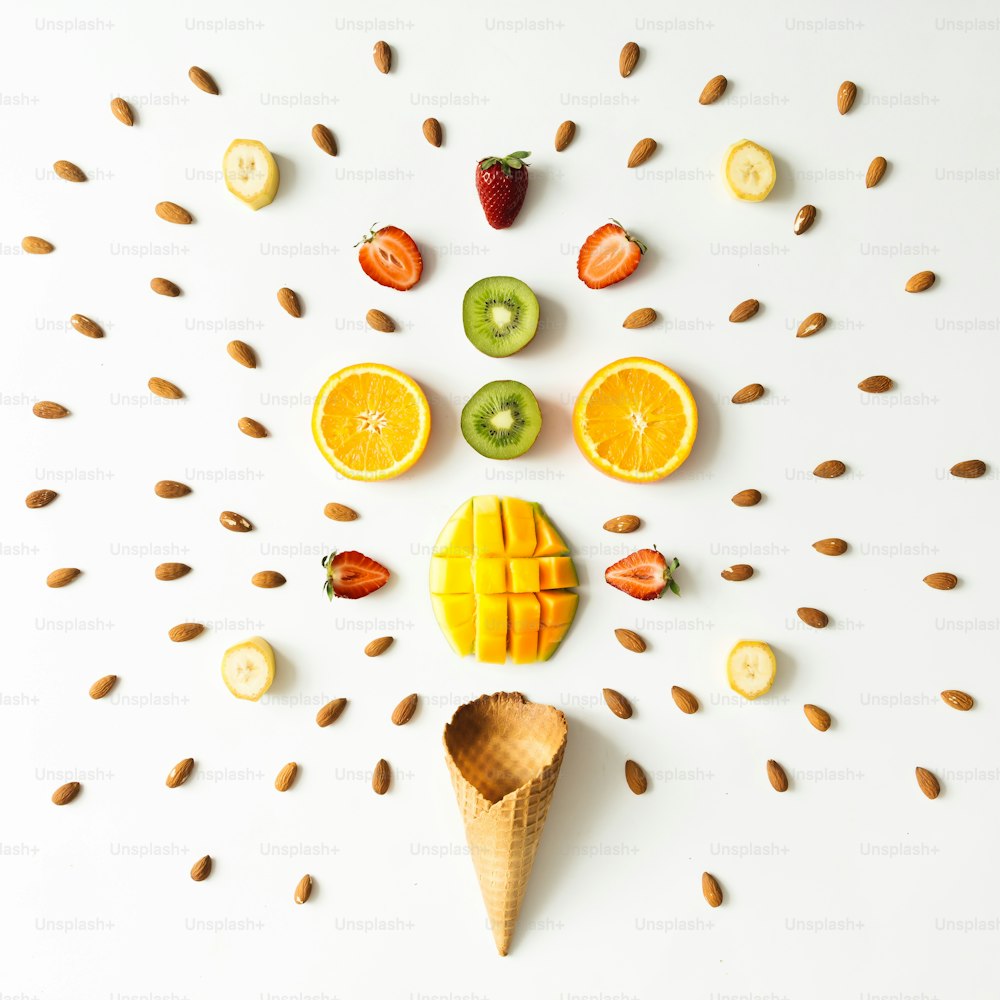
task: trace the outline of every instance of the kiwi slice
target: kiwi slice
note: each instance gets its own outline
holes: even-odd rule
[[[508,380],[489,382],[477,391],[463,408],[461,419],[461,429],[466,441],[480,454],[493,459],[512,459],[525,453],[533,444],[541,427],[541,413],[535,396],[528,387],[517,381]]]
[[[528,285],[518,279],[506,275],[481,278],[466,291],[463,302],[463,323],[466,336],[479,351],[491,357],[506,357],[518,352],[530,342],[537,330],[539,315],[539,305],[536,297]]]

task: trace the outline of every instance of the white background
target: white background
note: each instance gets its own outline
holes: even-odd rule
[[[1,69],[4,312],[2,549],[5,662],[1,681],[0,996],[421,998],[978,998],[990,997],[997,935],[996,570],[996,382],[997,20],[988,3],[713,5],[573,5],[262,4],[20,6],[6,16]],[[425,596],[428,548],[453,508],[481,491],[540,499],[573,546],[581,576],[581,613],[563,648],[549,664],[514,669],[458,661],[439,635]],[[518,689],[567,711],[570,746],[510,957],[496,957],[442,757],[441,728],[459,703],[497,689]],[[676,367],[696,393],[702,425],[691,459],[666,482],[645,488],[617,483],[589,468],[571,441],[571,401],[598,366],[635,353]],[[432,401],[433,429],[425,457],[403,478],[377,486],[338,481],[310,441],[310,398],[332,370],[369,359],[398,366],[419,381]],[[529,383],[541,401],[545,425],[531,453],[506,466],[476,456],[457,429],[462,402],[485,381],[505,376]],[[542,301],[543,327],[524,354],[499,362],[477,353],[461,333],[461,294],[484,274],[523,277]],[[578,244],[612,215],[651,247],[635,276],[608,291],[588,291],[574,274]],[[424,278],[406,295],[376,286],[360,272],[352,246],[373,222],[403,226],[423,249]],[[473,188],[477,158],[531,149],[529,198],[512,230],[487,227]],[[635,546],[654,544],[680,559],[683,596],[640,606],[602,583],[603,568]],[[232,137],[260,138],[277,155],[283,180],[275,203],[253,214],[224,191],[219,159]],[[326,603],[319,557],[333,547],[357,547],[392,568],[391,585],[362,603]],[[276,647],[279,678],[261,704],[233,700],[218,677],[222,650],[256,632]],[[723,151],[744,136],[773,150],[780,180],[765,204],[732,201],[718,176]],[[764,638],[777,650],[779,677],[769,696],[749,705],[727,692],[724,655],[739,638]],[[173,228],[152,213],[163,198],[188,206],[197,223]],[[316,707],[336,695],[351,701],[335,728],[315,726]],[[630,722],[612,717],[599,693],[617,687],[637,708]],[[650,792],[636,799],[622,777],[626,756],[647,769]],[[642,516],[642,532],[620,539],[600,526],[620,512]],[[152,374],[178,382],[187,398],[167,404],[145,390]],[[384,799],[370,792],[370,768],[384,755],[396,777]],[[624,168],[633,143],[650,135],[660,148],[644,169]],[[960,482],[946,469],[968,457],[988,461],[989,477]],[[236,366],[224,348],[236,336],[259,352],[255,372]],[[718,875],[727,901],[710,911],[699,892],[703,869]],[[717,106],[698,106],[702,84],[721,71],[731,86]],[[390,709],[411,690],[422,696],[416,718],[398,730]],[[796,341],[796,323],[814,309],[831,317],[820,336]],[[168,768],[190,754],[197,770],[183,789],[164,788]],[[944,792],[932,803],[916,788],[914,765],[935,770]],[[274,300],[282,284],[299,291],[306,315],[292,321]],[[203,95],[186,79],[192,62],[214,74],[222,96]],[[687,718],[669,700],[675,682],[695,692],[703,710]],[[160,501],[151,488],[162,477],[191,483],[189,498]],[[195,642],[171,644],[167,628],[188,619],[209,625]],[[59,157],[78,162],[92,180],[68,185],[49,169]],[[614,627],[639,630],[650,649],[639,658],[615,643]],[[74,311],[94,317],[108,337],[90,341],[67,326]],[[976,710],[958,714],[937,698],[949,686],[974,694]],[[618,50],[633,38],[643,51],[632,78],[618,76]],[[824,705],[836,720],[826,735],[806,724],[803,702]],[[309,138],[316,121],[333,129],[340,155],[328,159]],[[886,373],[898,388],[874,398],[854,389],[861,377]],[[161,584],[151,570],[166,559],[194,566],[187,579]],[[272,777],[288,759],[301,763],[298,785],[279,797]],[[624,315],[648,304],[661,316],[650,329],[623,331]],[[64,402],[71,418],[44,422],[30,414],[35,399]],[[826,609],[832,626],[810,631],[794,617],[800,604]],[[905,295],[904,279],[927,267],[940,278],[926,295]],[[764,775],[769,756],[786,766],[792,788],[776,796]],[[825,559],[809,545],[832,534],[850,540],[847,556]],[[753,322],[728,325],[730,308],[751,295],[763,303]],[[794,238],[791,220],[806,201],[820,208],[813,231]],[[860,87],[854,111],[840,118],[834,96],[845,77]],[[232,535],[216,519],[223,508],[246,514],[257,530]],[[372,306],[395,317],[399,333],[376,334],[362,320]],[[51,790],[72,777],[85,786],[70,807],[53,807]],[[85,571],[71,587],[49,591],[45,574],[62,565]],[[753,380],[768,388],[762,401],[738,409],[728,397]],[[809,470],[830,457],[847,462],[848,476],[818,482]],[[392,74],[377,74],[370,53],[379,37],[393,46]],[[941,594],[920,581],[937,569],[957,573],[961,586]],[[863,172],[878,153],[891,163],[880,187],[866,191]],[[109,671],[121,676],[112,697],[91,702],[89,684]],[[287,586],[262,592],[248,581],[261,568],[284,572]],[[124,129],[107,110],[114,95],[136,108],[136,127]],[[573,146],[556,155],[552,136],[566,117],[579,125]],[[754,564],[753,580],[731,585],[718,576],[733,561]],[[61,494],[48,509],[27,510],[23,496],[45,486]],[[446,141],[436,150],[420,135],[425,116],[440,118]],[[235,428],[243,414],[262,420],[271,436],[253,441]],[[295,907],[291,891],[305,871],[317,881],[311,902]],[[187,870],[205,852],[216,858],[212,878],[196,885]],[[19,253],[29,232],[57,245],[48,258]],[[381,633],[397,637],[382,659],[366,659],[362,646]],[[758,508],[736,509],[728,497],[749,486],[765,493]],[[362,513],[350,526],[323,517],[333,499]],[[159,274],[184,288],[173,301],[148,290]]]

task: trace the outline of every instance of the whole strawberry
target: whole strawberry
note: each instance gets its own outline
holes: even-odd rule
[[[528,165],[524,160],[532,154],[526,151],[517,151],[503,158],[491,156],[480,160],[476,168],[476,187],[487,220],[490,226],[496,229],[503,229],[511,226],[523,205],[528,185]]]

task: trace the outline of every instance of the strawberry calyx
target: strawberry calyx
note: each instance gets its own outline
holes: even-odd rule
[[[373,241],[377,234],[378,223],[376,223],[371,226],[369,233],[362,237],[354,246],[354,248]]]
[[[648,246],[641,241],[633,237],[625,228],[622,224],[612,217],[611,221],[622,230],[627,240],[637,245],[642,255],[648,250]]]
[[[532,154],[527,151],[517,151],[505,157],[489,156],[480,161],[478,165],[480,170],[485,171],[495,165],[499,165],[506,176],[511,176],[511,169],[520,169],[529,165],[525,160]]]

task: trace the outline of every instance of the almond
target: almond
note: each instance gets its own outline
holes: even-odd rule
[[[610,688],[604,688],[602,692],[605,702],[614,715],[622,719],[630,719],[634,711],[628,699],[618,691]]]
[[[876,156],[871,162],[867,170],[865,180],[866,188],[871,188],[877,185],[881,180],[886,172],[887,162],[885,158],[881,156]]]
[[[35,403],[32,409],[35,416],[45,419],[59,419],[67,416],[69,412],[64,406],[52,401],[40,401]]]
[[[323,124],[317,123],[312,127],[311,134],[314,142],[321,150],[330,156],[337,156],[337,148],[334,136],[330,129]]]
[[[731,499],[732,503],[740,507],[749,507],[757,505],[762,499],[761,493],[755,489],[745,489],[734,495]]]
[[[388,44],[381,40],[376,42],[373,51],[373,60],[378,71],[383,74],[388,74],[391,67],[391,50]]]
[[[392,723],[397,726],[401,726],[407,724],[412,718],[415,713],[418,702],[418,697],[416,693],[412,693],[403,699],[397,704],[392,713],[391,718]]]
[[[562,152],[568,147],[575,137],[576,126],[574,122],[570,120],[566,120],[560,124],[556,132],[554,145],[557,152]]]
[[[681,687],[674,685],[671,689],[671,695],[674,702],[681,711],[688,715],[695,714],[699,708],[699,703],[696,697],[689,691]]]
[[[95,339],[99,339],[104,337],[104,331],[98,324],[91,319],[81,314],[73,314],[70,318],[71,325],[80,333],[88,337]]]
[[[318,726],[325,728],[336,722],[346,706],[347,702],[346,698],[338,698],[332,700],[323,706],[318,712],[316,716],[316,722]]]
[[[968,694],[962,691],[955,689],[949,689],[941,692],[940,695],[943,701],[951,707],[960,711],[968,711],[972,709],[974,705],[974,699]]]
[[[365,655],[371,657],[376,657],[380,655],[388,649],[392,645],[394,640],[392,636],[383,636],[370,641],[364,648]]]
[[[631,533],[639,528],[641,521],[636,515],[628,514],[618,516],[605,522],[603,526],[604,530],[616,533]]]
[[[296,762],[288,762],[279,771],[275,778],[274,785],[277,791],[281,792],[285,792],[290,789],[297,776],[298,766]]]
[[[702,91],[699,97],[699,103],[702,105],[709,105],[714,103],[725,94],[728,83],[727,78],[722,75],[717,75],[708,81]]]
[[[816,218],[816,208],[810,204],[806,204],[800,208],[795,217],[793,224],[793,233],[796,235],[801,235],[808,231],[814,223]]]
[[[840,115],[845,115],[850,111],[855,101],[857,93],[857,87],[852,81],[846,80],[840,86],[837,93],[837,105]]]
[[[161,277],[154,277],[150,282],[151,289],[158,294],[168,297],[176,297],[180,295],[180,287],[171,280]]]
[[[185,496],[191,492],[191,488],[185,484],[177,481],[165,480],[157,482],[154,487],[154,492],[158,497],[171,499]]]
[[[752,577],[754,573],[753,567],[748,564],[735,564],[721,571],[721,575],[724,580],[736,582],[742,582]]]
[[[64,180],[76,183],[83,182],[87,179],[85,173],[75,164],[66,160],[57,160],[53,165],[53,169],[57,176]]]
[[[730,312],[729,321],[733,323],[739,323],[744,322],[756,315],[759,310],[760,304],[758,300],[750,298],[740,303]]]
[[[253,585],[263,589],[274,589],[282,586],[286,583],[286,579],[280,572],[271,570],[259,571],[252,576],[251,581]]]
[[[290,315],[295,318],[300,318],[302,314],[299,300],[297,295],[291,288],[283,287],[277,291],[277,299],[282,308]]]
[[[203,69],[197,66],[191,66],[188,72],[189,79],[202,91],[211,95],[218,95],[219,91],[218,87],[211,75]]]
[[[26,253],[35,254],[47,254],[52,252],[54,247],[51,243],[41,237],[33,236],[25,236],[21,242],[21,247]]]
[[[257,368],[257,360],[253,349],[247,344],[240,340],[232,340],[227,345],[227,351],[231,358],[246,368],[253,369]]]
[[[192,880],[199,882],[205,880],[210,876],[212,869],[212,860],[211,856],[207,855],[199,859],[192,867],[190,873]]]
[[[647,778],[641,766],[633,760],[629,759],[625,763],[625,777],[629,788],[636,795],[642,795],[647,789]]]
[[[894,385],[893,381],[890,377],[883,375],[874,375],[865,378],[857,384],[857,388],[862,391],[869,393],[883,393],[891,389]]]
[[[76,797],[80,790],[81,786],[80,782],[76,781],[71,781],[60,786],[52,793],[51,800],[54,804],[61,806],[69,803]]]
[[[646,644],[642,637],[633,631],[628,629],[619,628],[615,630],[615,636],[623,647],[635,653],[643,653],[646,649]]]
[[[169,630],[168,635],[171,641],[176,642],[184,642],[192,640],[201,634],[204,630],[204,625],[192,622],[187,622],[176,625]]]
[[[947,572],[935,572],[923,578],[923,582],[933,589],[940,590],[950,590],[955,588],[958,583],[958,579],[954,574]]]
[[[117,675],[110,674],[103,677],[94,682],[89,689],[89,697],[95,700],[99,700],[107,696],[115,685],[117,681]]]
[[[425,119],[422,125],[422,131],[425,138],[433,147],[440,147],[442,144],[442,128],[440,122],[434,117]]]
[[[172,768],[168,774],[165,782],[167,787],[172,789],[178,787],[186,782],[192,772],[194,765],[194,759],[189,757],[181,760]]]
[[[827,320],[826,315],[820,312],[813,312],[803,319],[797,328],[796,337],[803,338],[811,336],[818,332],[825,327]]]
[[[247,417],[241,417],[238,421],[238,427],[241,432],[248,436],[259,439],[266,437],[268,432],[264,426],[253,418]]]
[[[179,399],[183,397],[183,393],[174,383],[159,377],[151,377],[147,383],[149,390],[159,397],[174,400]]]
[[[374,769],[372,779],[372,788],[375,793],[379,795],[384,795],[389,789],[391,781],[391,773],[389,765],[385,759],[380,759],[377,763]]]
[[[804,714],[811,725],[820,732],[825,732],[830,728],[831,722],[831,718],[828,712],[818,706],[811,704],[805,704],[803,707]]]
[[[825,478],[829,479],[841,477],[846,471],[846,465],[840,460],[830,460],[819,463],[813,470],[813,475],[819,478]]]
[[[366,320],[369,326],[376,331],[388,333],[394,332],[396,328],[394,322],[388,315],[381,311],[376,309],[369,309],[366,315]]]
[[[131,127],[134,123],[132,111],[128,103],[120,97],[116,97],[110,103],[110,107],[113,114],[122,124]]]
[[[620,75],[624,78],[628,78],[635,67],[639,57],[640,51],[639,46],[634,42],[629,41],[621,50],[619,60],[619,65]]]
[[[178,204],[168,201],[161,201],[155,207],[156,215],[165,221],[175,224],[184,225],[191,224],[193,220],[189,212]]]
[[[753,383],[745,386],[736,392],[731,398],[731,402],[735,404],[743,404],[755,401],[761,397],[764,393],[764,387],[758,383]]]
[[[918,785],[923,794],[930,799],[936,799],[940,793],[940,785],[938,780],[934,774],[928,770],[922,767],[916,767],[915,772]]]
[[[53,588],[60,588],[66,586],[75,580],[81,573],[80,569],[67,567],[54,570],[48,574],[46,581],[48,587]]]
[[[917,293],[922,292],[930,288],[936,282],[936,276],[934,272],[926,270],[915,274],[908,279],[905,285],[905,291],[912,293]]]
[[[786,773],[780,764],[774,760],[767,760],[767,776],[773,788],[778,792],[785,792],[788,788],[788,779]]]
[[[313,881],[311,875],[305,874],[301,878],[296,887],[294,894],[294,900],[296,904],[305,904],[311,896]]]
[[[176,562],[167,562],[159,564],[155,569],[154,573],[157,579],[163,581],[172,581],[181,578],[191,571],[191,567],[185,564]]]
[[[626,329],[638,329],[645,328],[657,320],[657,313],[652,308],[644,307],[634,311],[627,316],[622,325]]]
[[[819,553],[830,556],[838,556],[844,554],[848,547],[848,543],[842,539],[838,538],[826,538],[813,543],[812,547]]]
[[[969,479],[978,478],[985,474],[986,470],[986,466],[984,462],[980,460],[965,460],[957,463],[951,467],[950,474],[955,477]]]
[[[339,503],[331,502],[324,507],[324,514],[330,519],[341,522],[349,522],[357,519],[358,515],[353,509],[345,505]]]
[[[806,624],[813,628],[820,629],[827,627],[829,620],[828,616],[824,612],[814,608],[804,607],[797,608],[797,616]]]
[[[711,907],[715,908],[721,905],[723,901],[723,894],[719,883],[713,875],[707,872],[703,872],[702,877],[702,892],[705,899]]]
[[[242,533],[248,532],[252,530],[253,526],[249,520],[236,512],[228,511],[224,511],[220,513],[219,520],[222,525],[229,530]]]
[[[636,143],[628,159],[627,165],[630,169],[638,166],[647,161],[655,151],[657,147],[657,143],[652,138],[643,138]]]
[[[36,509],[46,506],[54,500],[58,495],[55,491],[48,489],[44,489],[30,492],[24,501],[28,508]]]

